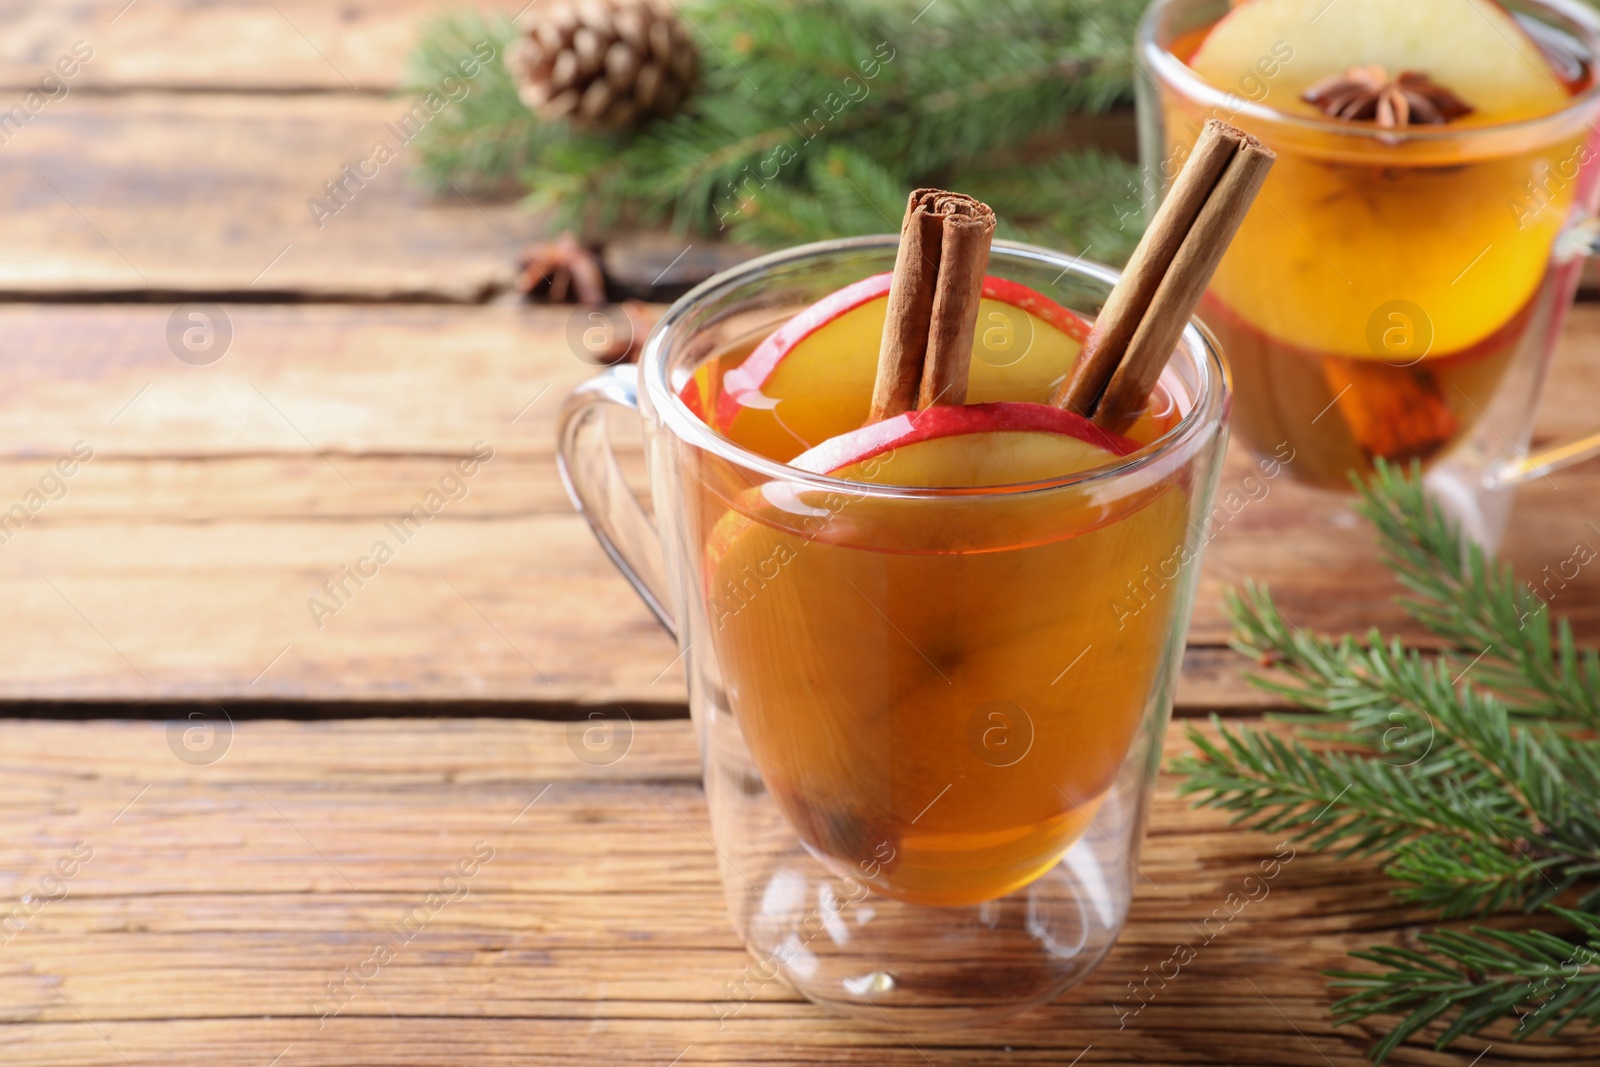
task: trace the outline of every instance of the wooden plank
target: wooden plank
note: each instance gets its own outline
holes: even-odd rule
[[[79,308],[0,306],[0,333],[15,339],[7,393],[0,401],[12,434],[0,482],[8,508],[81,440],[96,456],[67,481],[66,497],[48,504],[3,546],[0,581],[53,623],[39,628],[14,615],[16,639],[0,651],[16,699],[469,699],[682,703],[683,683],[674,648],[615,573],[565,499],[553,465],[554,418],[562,395],[595,371],[566,347],[566,312],[521,308],[229,307],[234,347],[214,365],[194,367],[173,357],[164,334],[170,308],[137,305]],[[398,557],[336,617],[315,626],[306,601],[380,539],[393,540]],[[496,452],[416,541],[401,545],[387,527],[439,484],[479,440]]]
[[[0,765],[0,900],[10,906],[79,841],[94,854],[0,951],[0,1065],[265,1063],[507,1064],[592,1062],[601,1041],[606,1062],[924,1064],[1103,1063],[1361,1064],[1374,1030],[1329,1027],[1324,969],[1346,965],[1349,949],[1404,940],[1426,916],[1394,903],[1373,866],[1298,853],[1265,896],[1240,913],[1135,1016],[1126,1017],[1128,986],[1173,952],[1275,847],[1275,839],[1233,830],[1219,814],[1189,810],[1160,779],[1130,925],[1105,965],[1059,1002],[1003,1023],[936,1035],[906,1034],[836,1018],[801,1001],[779,982],[756,983],[741,997],[728,992],[750,964],[725,919],[689,724],[639,723],[626,756],[602,769],[574,759],[565,725],[510,720],[239,723],[221,759],[204,767],[175,759],[164,723],[3,722]],[[480,842],[494,850],[462,897],[441,910],[339,1014],[319,1026],[318,995]],[[1391,1063],[1461,1065],[1492,1043],[1478,1065],[1588,1062],[1600,1049],[1591,1033],[1513,1046],[1501,1030],[1441,1054],[1407,1047]]]
[[[133,92],[123,95],[73,94],[48,104],[15,133],[0,129],[0,212],[8,221],[0,242],[0,297],[111,295],[178,299],[183,293],[257,298],[278,294],[293,299],[482,301],[511,291],[520,247],[542,235],[541,223],[515,203],[452,191],[430,196],[411,174],[415,154],[398,130],[413,106],[410,101],[348,94],[272,95]],[[344,207],[329,193],[329,183],[343,184]],[[345,177],[345,166],[357,167],[369,178]],[[397,155],[386,163],[377,154],[379,144]]]
[[[6,337],[6,388],[0,395],[0,415],[8,429],[0,450],[5,456],[53,459],[82,438],[101,459],[116,457],[214,460],[231,457],[410,456],[454,457],[484,439],[500,454],[551,456],[556,412],[566,393],[597,371],[574,354],[567,338],[576,311],[519,305],[464,309],[438,306],[226,305],[221,311],[233,337],[225,353],[208,365],[194,366],[175,357],[166,332],[177,305],[169,304],[57,305],[0,304],[0,336]]]
[[[75,94],[47,105],[7,139],[0,157],[0,212],[8,221],[0,246],[0,294],[153,294],[182,293],[289,294],[297,298],[479,300],[505,290],[514,276],[517,249],[539,232],[533,217],[512,204],[470,201],[459,194],[431,198],[410,178],[411,152],[391,128],[410,111],[410,102],[353,95],[216,95],[138,93],[115,97]],[[311,199],[328,202],[327,183],[342,180],[342,167],[361,164],[374,177],[346,185],[348,204],[331,217],[312,214]],[[380,141],[399,155],[381,166],[369,164]]]
[[[8,0],[0,6],[0,18],[9,30],[0,51],[0,86],[16,90],[32,86],[76,40],[92,46],[93,57],[69,83],[73,89],[107,90],[137,88],[380,91],[395,89],[421,25],[442,9],[434,0],[343,0],[338,5],[310,0],[230,0],[226,3],[195,4],[174,0],[88,0],[70,4],[48,4],[30,0]],[[472,7],[515,14],[526,0],[478,0]]]
[[[329,452],[333,465],[319,457],[265,454],[260,455],[170,458],[99,454],[70,481],[67,494],[50,505],[50,520],[124,525],[130,516],[184,523],[204,523],[246,520],[279,521],[295,515],[314,521],[386,520],[405,512],[417,502],[418,488],[437,482],[456,454],[408,455],[352,455]],[[450,505],[453,516],[500,519],[569,512],[571,505],[554,472],[553,450],[539,453],[496,452],[492,493],[475,492],[489,482],[470,482],[468,495]],[[37,486],[45,463],[40,459],[0,459],[0,500],[15,501]],[[622,457],[626,469],[636,483],[646,483],[642,452],[629,448]]]
[[[59,524],[26,529],[7,545],[0,582],[12,598],[8,644],[0,653],[7,698],[240,699],[513,699],[560,703],[628,700],[682,702],[677,650],[614,572],[582,523],[573,516],[458,519],[442,515],[404,542],[381,521],[145,524],[110,530],[103,524]],[[396,554],[359,588],[346,583],[344,599],[323,589],[382,541]],[[308,605],[313,598],[338,610],[318,616]]]
[[[80,439],[95,454],[0,552],[0,590],[14,607],[0,633],[0,700],[407,700],[682,705],[684,689],[676,652],[571,512],[556,478],[551,451],[558,400],[594,371],[567,346],[568,312],[530,307],[227,306],[234,346],[215,364],[194,367],[173,357],[165,337],[169,306],[0,305],[0,334],[8,340],[8,388],[0,398],[0,511],[21,500]],[[1242,682],[1243,660],[1227,651],[1222,592],[1251,578],[1268,583],[1297,625],[1334,631],[1380,626],[1424,639],[1392,602],[1398,588],[1378,563],[1368,532],[1341,497],[1250,478],[1250,461],[1236,450],[1220,483],[1242,503],[1210,544],[1179,700],[1181,714],[1272,705]],[[493,445],[496,458],[343,609],[317,627],[306,601],[362,555],[480,439]],[[1509,555],[1529,577],[1596,538],[1578,501],[1600,499],[1600,474],[1580,467],[1524,492]],[[1581,307],[1557,367],[1540,438],[1564,437],[1583,430],[1600,369],[1584,352],[1600,332],[1600,308]],[[1588,568],[1553,603],[1574,616],[1581,640],[1600,640],[1600,573]],[[637,435],[619,421],[627,462],[642,489]]]

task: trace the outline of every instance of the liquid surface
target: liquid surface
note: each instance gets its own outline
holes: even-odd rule
[[[827,440],[859,428],[867,419],[886,313],[888,274],[864,280],[798,314],[771,332],[727,348],[701,364],[680,390],[688,406],[713,428],[742,447],[784,463]],[[987,278],[970,367],[967,404],[1008,401],[1045,404],[1072,367],[1091,325],[1078,315],[1015,283]],[[1170,375],[1159,383],[1145,411],[1125,435],[1143,444],[1152,443],[1178,424],[1186,399]]]

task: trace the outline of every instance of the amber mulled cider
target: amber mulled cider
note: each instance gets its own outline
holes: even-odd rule
[[[1552,257],[1552,247],[1576,214],[1593,208],[1597,190],[1593,122],[1594,63],[1581,36],[1534,17],[1542,5],[1473,0],[1244,0],[1234,3],[1166,0],[1147,17],[1143,54],[1158,87],[1143,99],[1147,156],[1182,160],[1204,120],[1220,111],[1277,149],[1280,159],[1208,291],[1202,314],[1229,354],[1237,391],[1235,422],[1246,443],[1261,454],[1293,448],[1292,475],[1320,485],[1347,489],[1349,470],[1368,471],[1374,460],[1439,460],[1475,431],[1495,432],[1489,412],[1521,353],[1536,362],[1577,280],[1573,258]],[[1500,417],[1515,437],[1520,419]]]
[[[986,281],[967,404],[866,426],[890,277],[878,275],[840,290],[764,337],[729,346],[697,367],[683,397],[711,426],[745,448],[840,481],[832,490],[749,489],[727,466],[706,464],[690,494],[695,525],[705,531],[702,579],[710,632],[733,713],[768,788],[815,856],[892,897],[920,904],[966,904],[1002,896],[1050,869],[1087,828],[1144,722],[1184,599],[1177,569],[1197,488],[1189,469],[1176,467],[1113,499],[1080,473],[1115,466],[1155,443],[1194,407],[1190,389],[1171,373],[1128,434],[1109,434],[1044,402],[1075,359],[1088,327],[1078,316],[1031,289],[993,277]],[[943,495],[868,496],[866,486],[956,490]],[[1033,482],[1035,492],[1001,491]]]

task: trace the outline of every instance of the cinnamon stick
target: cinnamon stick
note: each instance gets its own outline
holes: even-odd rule
[[[959,405],[964,403],[979,304],[995,223],[994,213],[987,205],[961,194],[934,189],[918,189],[909,198],[888,299],[887,313],[869,419],[877,421],[933,404]]]
[[[941,256],[918,406],[924,409],[938,404],[959,405],[965,404],[972,351],[982,291],[996,222],[995,213],[986,205],[962,194],[939,193],[933,203],[933,212],[944,219]]]
[[[1323,362],[1324,378],[1338,408],[1356,442],[1371,456],[1400,461],[1414,458],[1427,459],[1451,441],[1460,425],[1435,374],[1423,368],[1401,368],[1359,359],[1326,357]]]
[[[1275,154],[1246,134],[1245,138],[1183,242],[1096,408],[1095,423],[1112,432],[1121,432],[1135,421],[1178,343],[1181,336],[1275,160]]]
[[[930,328],[943,236],[943,220],[927,211],[921,200],[927,190],[912,191],[902,223],[901,237],[888,297],[886,322],[882,340],[869,418],[874,423],[916,408]]]
[[[1051,402],[1085,417],[1092,416],[1096,406],[1181,245],[1232,158],[1238,153],[1238,143],[1224,132],[1221,122],[1208,121],[1187,161],[1130,258],[1120,280],[1108,298],[1066,382],[1059,387]]]
[[[1244,131],[1215,119],[1207,123],[1195,148],[1099,316],[1072,372],[1052,399],[1055,404],[1093,419],[1099,425],[1115,433],[1127,429],[1145,404],[1222,257],[1252,205],[1276,155]]]

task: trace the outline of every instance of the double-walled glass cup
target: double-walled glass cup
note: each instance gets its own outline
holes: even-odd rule
[[[1236,385],[1235,427],[1244,443],[1258,454],[1295,457],[1284,468],[1298,481],[1348,491],[1350,471],[1369,472],[1377,459],[1428,464],[1427,485],[1476,540],[1492,547],[1503,533],[1515,485],[1600,452],[1600,435],[1537,455],[1529,452],[1538,399],[1554,344],[1596,234],[1594,214],[1600,195],[1600,95],[1591,67],[1600,45],[1600,23],[1590,10],[1564,0],[1501,0],[1525,34],[1526,69],[1536,77],[1543,62],[1568,92],[1567,104],[1551,113],[1498,124],[1471,121],[1393,130],[1306,114],[1283,86],[1296,79],[1297,50],[1318,32],[1312,25],[1252,56],[1229,85],[1209,85],[1187,65],[1209,28],[1231,11],[1229,0],[1156,0],[1139,31],[1141,154],[1151,195],[1175,177],[1207,118],[1221,118],[1249,130],[1278,152],[1278,161],[1212,283],[1200,313],[1228,353]]]
[[[1088,972],[1110,948],[1126,917],[1142,830],[1187,629],[1204,528],[1226,440],[1228,373],[1207,335],[1190,326],[1162,382],[1183,416],[1159,442],[1094,470],[1041,483],[973,489],[913,489],[812,475],[745,450],[710,429],[683,400],[699,369],[750,344],[839,287],[893,268],[895,237],[816,244],[760,259],[710,280],[671,308],[646,346],[640,367],[617,367],[576,391],[564,409],[559,452],[570,493],[603,544],[683,647],[720,873],[734,925],[756,961],[731,989],[781,977],[812,1000],[900,1026],[965,1023],[1049,1001]],[[1111,272],[1032,247],[997,243],[988,270],[1091,318],[1116,280]],[[655,512],[653,525],[623,482],[604,430],[606,404],[638,409],[644,424]]]

